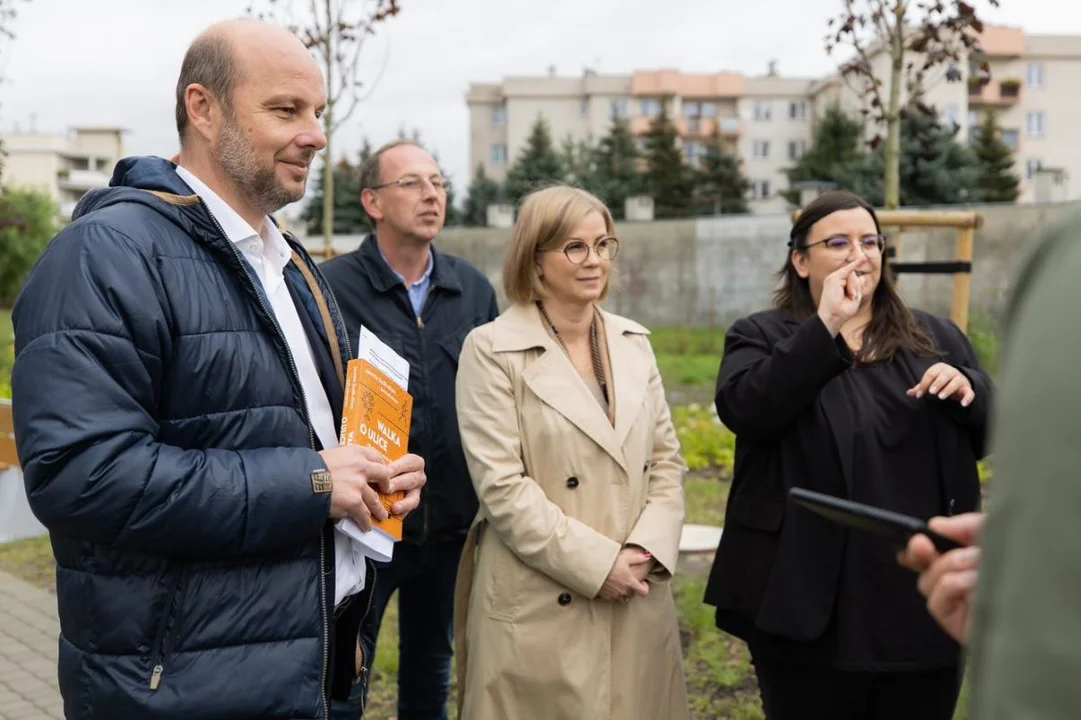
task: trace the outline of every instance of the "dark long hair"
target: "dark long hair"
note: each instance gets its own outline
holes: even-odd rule
[[[872,297],[872,319],[865,329],[860,350],[855,354],[858,362],[890,359],[903,347],[918,355],[927,357],[941,354],[926,331],[921,327],[898,293],[890,269],[887,255],[883,251],[880,279]],[[862,208],[872,216],[877,231],[881,233],[878,217],[873,207],[860,196],[845,191],[830,191],[819,196],[801,211],[790,233],[789,252],[778,276],[781,285],[774,293],[774,308],[788,311],[797,321],[803,322],[818,310],[811,293],[808,279],[799,277],[792,259],[793,252],[806,253],[805,244],[811,228],[820,220],[838,211]]]

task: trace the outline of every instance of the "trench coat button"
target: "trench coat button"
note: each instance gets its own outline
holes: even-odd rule
[[[566,486],[571,489],[576,489],[579,485],[579,481],[577,477],[573,476],[568,478],[566,482]]]
[[[643,466],[643,472],[645,472],[649,471],[650,467],[650,462],[646,462]]]
[[[572,596],[568,593],[565,592],[559,595],[558,600],[559,605],[564,606],[568,606],[572,601]]]

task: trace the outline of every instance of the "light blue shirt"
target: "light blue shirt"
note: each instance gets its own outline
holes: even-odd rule
[[[430,289],[431,281],[431,275],[434,264],[431,251],[429,249],[429,254],[427,267],[421,278],[411,286],[407,284],[405,278],[394,270],[380,248],[379,253],[383,260],[401,282],[406,285],[409,298],[416,317],[420,317],[425,301]]]

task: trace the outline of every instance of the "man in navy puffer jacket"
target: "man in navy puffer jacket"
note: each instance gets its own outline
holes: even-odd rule
[[[178,164],[156,158],[130,158],[119,162],[109,188],[90,193],[35,267],[15,307],[16,358],[12,381],[15,432],[31,507],[49,530],[56,559],[60,621],[59,678],[68,720],[326,718],[332,698],[345,698],[367,669],[356,639],[374,581],[363,556],[334,523],[349,516],[365,527],[385,514],[374,488],[407,490],[397,512],[417,507],[424,463],[413,455],[391,464],[372,450],[338,446],[343,368],[352,353],[336,303],[316,265],[298,243],[281,233],[267,215],[303,197],[310,161],[327,143],[319,124],[326,97],[319,69],[298,39],[282,29],[249,20],[213,26],[193,43],[184,60],[177,89]]]

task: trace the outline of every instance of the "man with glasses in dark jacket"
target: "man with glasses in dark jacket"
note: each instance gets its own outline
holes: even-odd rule
[[[386,516],[375,489],[408,491],[396,513],[417,507],[424,463],[413,455],[388,464],[374,450],[338,445],[343,369],[350,356],[350,341],[328,286],[303,246],[277,228],[269,215],[304,195],[311,160],[327,143],[319,120],[327,100],[320,71],[303,44],[286,30],[254,21],[233,21],[213,26],[193,42],[183,61],[176,90],[176,119],[182,149],[174,162],[150,156],[120,160],[108,188],[89,192],[33,270],[13,312],[17,351],[12,380],[15,433],[30,506],[49,531],[56,560],[59,615],[59,681],[67,720],[272,718],[327,719],[333,699],[345,699],[367,672],[356,640],[374,583],[363,555],[335,525],[350,517],[364,528]]]
[[[357,338],[362,324],[410,362],[409,391],[415,399],[408,449],[425,459],[428,479],[418,510],[405,519],[403,541],[396,545],[391,563],[378,564],[373,606],[362,627],[363,644],[373,648],[389,598],[398,589],[400,650],[398,720],[432,720],[445,718],[453,643],[452,637],[454,585],[463,542],[478,507],[460,442],[455,407],[455,379],[461,346],[468,332],[499,315],[494,288],[484,275],[463,259],[437,250],[433,243],[445,222],[447,182],[434,158],[417,143],[403,139],[380,148],[361,167],[362,202],[376,229],[356,250],[321,264],[338,300],[351,338]],[[356,720],[359,710],[336,716]]]

